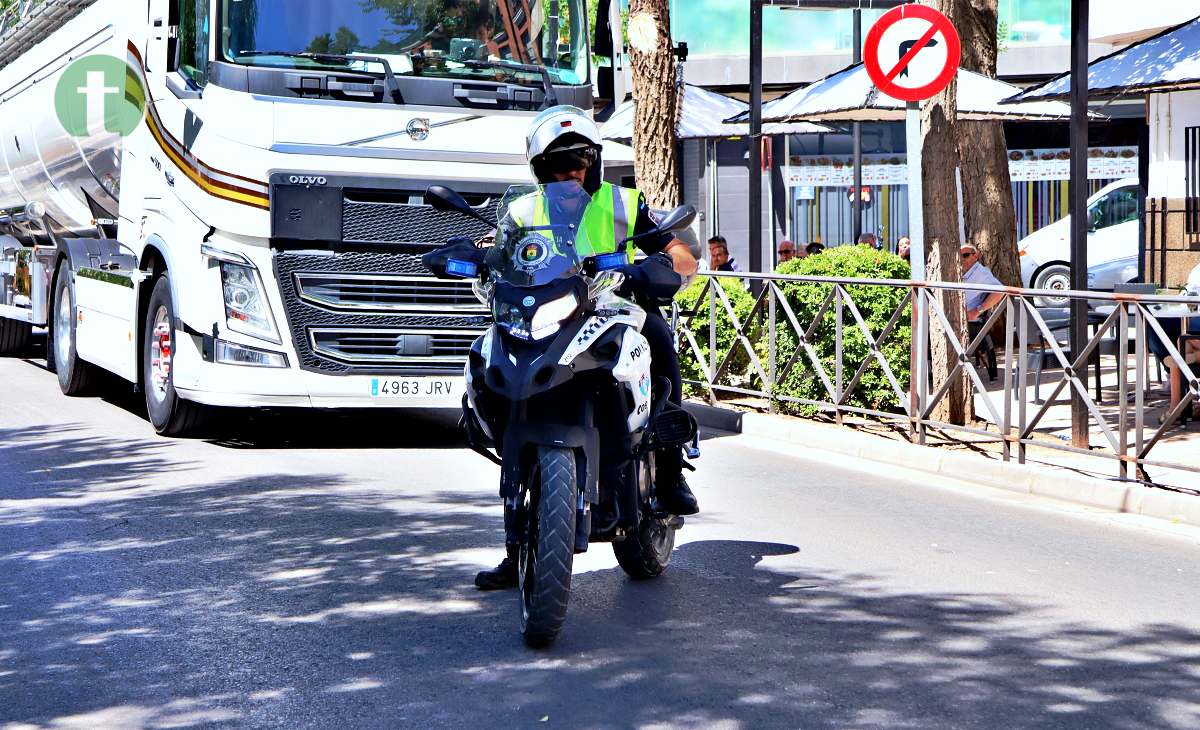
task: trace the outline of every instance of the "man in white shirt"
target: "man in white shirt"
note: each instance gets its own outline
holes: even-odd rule
[[[1001,285],[1001,283],[981,261],[978,248],[973,243],[965,243],[960,248],[962,279],[963,283],[973,283],[993,285]],[[1004,299],[1004,294],[1000,292],[976,291],[967,290],[965,294],[965,304],[968,322],[978,322],[986,312],[998,305]]]

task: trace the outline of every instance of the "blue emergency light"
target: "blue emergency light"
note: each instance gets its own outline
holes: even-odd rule
[[[624,266],[627,260],[626,254],[622,252],[612,252],[614,253],[600,254],[595,257],[596,270],[599,272],[618,269]]]
[[[477,276],[478,272],[478,266],[472,262],[455,259],[448,259],[446,266],[446,273],[450,275],[462,278],[473,278]]]

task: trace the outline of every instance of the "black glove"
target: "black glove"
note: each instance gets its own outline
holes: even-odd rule
[[[649,256],[635,264],[628,264],[620,269],[626,280],[617,291],[618,296],[637,296],[656,301],[668,300],[674,297],[682,284],[682,277],[675,272],[672,258],[665,251]]]
[[[486,250],[476,246],[472,239],[462,236],[450,238],[447,244],[435,250],[421,256],[422,264],[439,278],[457,278],[446,275],[447,262],[451,259],[471,262],[482,269],[485,260]]]

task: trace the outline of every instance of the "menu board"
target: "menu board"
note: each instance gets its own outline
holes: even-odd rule
[[[853,182],[853,160],[851,156],[792,156],[787,183],[792,186],[851,186]],[[1010,150],[1008,155],[1011,180],[1015,182],[1029,181],[1066,180],[1070,177],[1070,153],[1068,149],[1042,149]],[[1138,156],[1136,147],[1094,147],[1089,149],[1088,162],[1088,179],[1114,179],[1138,176]],[[862,179],[864,185],[906,185],[908,172],[905,154],[865,154],[863,158]]]

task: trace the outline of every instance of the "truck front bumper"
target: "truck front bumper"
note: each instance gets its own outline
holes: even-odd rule
[[[294,354],[289,353],[289,368],[273,368],[236,365],[206,361],[195,338],[177,330],[176,347],[172,365],[175,389],[182,399],[208,405],[230,407],[393,408],[460,408],[465,390],[465,380],[462,372],[428,376],[390,375],[332,375],[305,371],[296,366]]]

